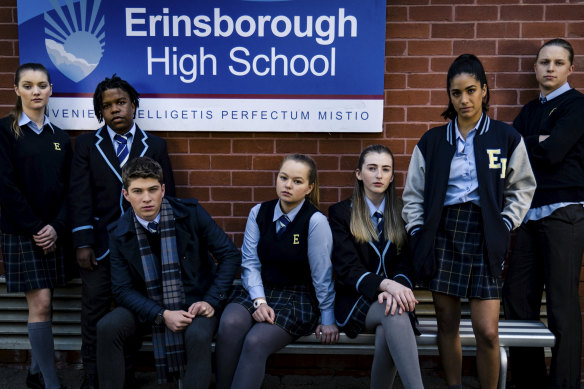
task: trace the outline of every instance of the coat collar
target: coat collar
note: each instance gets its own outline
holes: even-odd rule
[[[490,119],[484,112],[479,120],[477,127],[477,136],[483,135],[489,131],[490,123]],[[446,139],[449,144],[453,146],[456,144],[456,133],[454,121],[457,119],[455,118],[449,122],[446,127]]]
[[[138,242],[136,236],[136,228],[133,219],[133,212],[127,212],[122,215],[113,229],[110,229],[110,236],[118,240],[121,249],[124,253],[125,260],[140,274],[141,278],[144,279],[144,272],[141,257],[139,253]],[[189,227],[187,219],[189,215],[187,206],[182,205],[180,201],[169,197],[168,199],[171,204],[174,213],[177,245],[177,251],[179,255],[186,251],[187,245],[192,241],[192,237],[189,233]]]
[[[128,234],[130,238],[136,234],[135,225],[133,221],[134,212],[125,212],[120,218],[118,222],[116,227],[110,232],[115,237],[122,237]],[[176,200],[171,198],[167,198],[172,206],[173,211],[175,220],[182,220],[188,217],[188,212],[186,207],[180,205]]]
[[[112,143],[106,127],[104,126],[97,130],[95,134],[96,140],[95,145],[102,158],[109,168],[122,184],[121,171],[119,164],[118,159],[115,153],[114,145]],[[135,139],[132,141],[132,145],[130,153],[130,159],[140,156],[144,156],[149,147],[147,141],[148,137],[147,133],[142,130],[137,126],[136,127]]]

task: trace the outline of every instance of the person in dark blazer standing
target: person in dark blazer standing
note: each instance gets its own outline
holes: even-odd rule
[[[211,379],[211,343],[219,321],[219,315],[241,263],[241,253],[196,200],[166,197],[162,170],[159,164],[147,157],[139,157],[129,162],[123,169],[124,195],[132,207],[116,222],[109,226],[113,295],[119,306],[99,321],[97,328],[98,339],[97,354],[100,387],[111,389],[124,388],[124,347],[137,336],[152,331],[156,369],[159,383],[183,377],[184,387],[208,389]]]
[[[82,281],[82,356],[85,372],[82,388],[87,389],[97,387],[96,353],[96,324],[109,311],[112,298],[110,276],[110,268],[107,226],[118,219],[129,206],[122,194],[121,168],[130,160],[139,156],[148,156],[160,163],[164,172],[166,193],[174,197],[175,191],[173,175],[165,141],[140,129],[134,122],[136,110],[139,104],[139,94],[129,83],[114,74],[111,78],[105,78],[96,88],[93,98],[94,111],[98,121],[105,121],[105,125],[96,131],[78,136],[75,141],[75,148],[71,170],[70,193],[70,213],[73,243]]]
[[[415,283],[405,227],[401,215],[401,202],[396,195],[393,180],[394,157],[390,150],[381,144],[367,146],[361,153],[356,171],[355,189],[351,198],[332,205],[329,209],[329,221],[333,235],[332,263],[336,274],[336,284],[335,315],[338,326],[350,337],[354,337],[366,329],[375,333],[375,349],[371,375],[371,389],[391,388],[397,369],[405,389],[423,388],[414,330],[414,309],[417,302],[412,290]]]

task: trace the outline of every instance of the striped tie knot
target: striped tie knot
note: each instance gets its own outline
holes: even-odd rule
[[[540,97],[539,99],[542,105],[543,104],[547,102],[547,98],[545,97]]]
[[[377,230],[377,234],[378,240],[382,240],[381,239],[383,235],[383,215],[380,211],[376,211],[373,216],[374,216],[375,220],[375,225]]]
[[[159,231],[159,223],[152,221],[147,224],[147,228],[150,233],[158,233]]]
[[[129,156],[128,147],[127,148],[128,136],[129,134],[124,135],[116,134],[114,138],[118,145],[117,144],[116,154],[120,164],[120,167],[123,167],[127,161]]]
[[[290,222],[289,217],[288,219],[287,215],[282,215],[278,220],[278,224],[280,228],[277,233],[278,237],[282,235]]]

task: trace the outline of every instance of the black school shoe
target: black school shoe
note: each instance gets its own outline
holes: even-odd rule
[[[85,373],[84,381],[83,382],[81,386],[81,389],[97,389],[98,387],[97,376],[94,374],[89,373]]]
[[[26,380],[26,384],[27,388],[36,389],[44,389],[45,387],[43,378],[41,373],[39,372],[35,374],[32,374],[29,369]]]

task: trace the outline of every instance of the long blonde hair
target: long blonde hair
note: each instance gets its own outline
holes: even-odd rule
[[[303,154],[292,154],[285,157],[280,166],[280,170],[286,161],[292,160],[307,165],[309,169],[308,176],[309,185],[314,184],[312,191],[305,198],[317,208],[319,207],[319,188],[317,170],[316,164],[314,160],[308,156]]]
[[[355,185],[351,200],[352,200],[350,228],[352,234],[358,242],[363,243],[370,241],[377,241],[377,231],[371,220],[369,209],[367,204],[363,181],[356,178]],[[386,240],[389,240],[397,246],[398,250],[406,243],[406,235],[404,223],[401,216],[402,204],[401,200],[396,196],[394,180],[392,180],[384,194],[385,201],[384,218],[384,236]],[[391,151],[385,145],[375,144],[365,148],[360,155],[357,168],[362,171],[366,156],[371,153],[388,154],[391,158],[393,166],[394,161],[394,157]]]
[[[36,71],[40,71],[46,74],[49,84],[51,84],[50,75],[48,71],[42,64],[38,63],[26,63],[19,66],[15,72],[15,76],[14,85],[18,87],[21,76],[21,72],[29,70]],[[20,96],[17,96],[17,100],[15,106],[11,112],[13,119],[11,127],[12,131],[14,135],[17,139],[22,135],[22,131],[18,123],[23,112],[22,100]],[[45,107],[45,115],[47,109]]]

